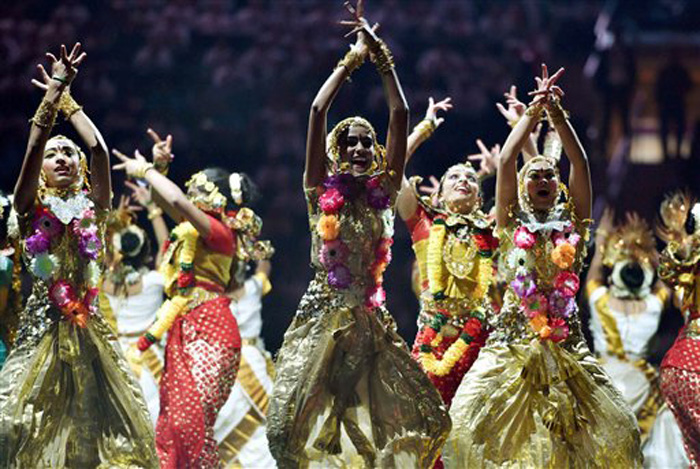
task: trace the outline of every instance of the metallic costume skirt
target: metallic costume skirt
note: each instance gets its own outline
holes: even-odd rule
[[[92,316],[86,328],[81,328],[64,321],[52,322],[38,341],[28,340],[12,350],[0,376],[0,467],[25,468],[49,467],[54,468],[88,468],[103,467],[158,468],[158,462],[155,451],[153,430],[140,390],[118,348],[117,337],[101,316]]]
[[[535,341],[528,344],[488,345],[481,349],[479,357],[465,377],[453,400],[450,412],[453,422],[453,429],[443,450],[443,460],[448,468],[538,467],[543,468],[626,468],[642,467],[639,433],[634,415],[583,343],[576,345],[571,353],[555,343]]]
[[[230,310],[230,299],[223,297],[206,302],[176,319],[168,334],[166,349],[166,363],[161,383],[160,396],[161,408],[156,427],[156,443],[162,469],[185,469],[218,468],[221,464],[218,446],[214,437],[214,425],[219,412],[226,401],[234,384],[240,360],[241,341],[237,323]]]
[[[374,309],[333,307],[329,302],[314,302],[315,314],[298,314],[287,331],[277,362],[277,374],[268,419],[268,434],[271,450],[280,467],[430,467],[435,460],[450,428],[449,418],[441,399],[431,382],[411,357],[405,344],[395,331],[393,320],[384,309]]]

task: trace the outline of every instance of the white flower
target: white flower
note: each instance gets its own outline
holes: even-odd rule
[[[515,273],[515,275],[526,275],[534,269],[534,257],[528,250],[520,248],[514,248],[508,255],[506,261],[510,271]]]
[[[388,238],[393,238],[394,234],[394,214],[392,210],[384,210],[382,214],[382,221],[384,226],[383,237]]]

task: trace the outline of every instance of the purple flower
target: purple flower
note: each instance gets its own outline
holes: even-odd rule
[[[347,289],[352,282],[352,276],[350,270],[345,265],[339,264],[329,270],[328,275],[328,281],[329,285],[337,289]]]
[[[387,209],[390,205],[390,197],[380,185],[379,187],[374,187],[368,188],[367,195],[367,201],[369,206],[374,209],[379,210]]]
[[[324,182],[324,188],[329,189],[334,188],[340,192],[340,194],[347,198],[352,198],[356,192],[356,182],[354,177],[348,173],[330,175]]]
[[[575,298],[566,296],[561,290],[553,290],[549,296],[549,304],[550,310],[554,312],[557,315],[564,318],[568,318],[575,312],[576,306]]]
[[[328,270],[339,264],[342,264],[346,261],[349,254],[349,250],[346,244],[342,241],[336,238],[335,240],[324,243],[320,251],[319,258],[322,265]]]
[[[515,279],[511,282],[511,286],[516,294],[519,298],[526,298],[533,294],[536,289],[536,285],[534,277],[531,273],[526,275],[517,275]]]
[[[63,231],[63,226],[57,218],[47,210],[42,210],[34,220],[32,226],[35,231],[39,231],[46,235],[49,239],[58,235]]]
[[[89,232],[83,232],[79,238],[79,242],[78,245],[80,254],[84,257],[93,260],[97,259],[100,250],[102,246],[102,244],[98,236],[93,232],[87,231]]]
[[[32,255],[34,255],[48,251],[50,244],[50,239],[47,234],[37,229],[34,234],[26,239],[25,244],[26,250]]]

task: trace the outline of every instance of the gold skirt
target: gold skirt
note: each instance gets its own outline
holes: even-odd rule
[[[140,390],[118,348],[117,338],[101,316],[92,316],[86,328],[76,327],[64,321],[53,322],[38,342],[29,340],[21,344],[11,352],[0,375],[0,467],[25,468],[49,467],[54,468],[91,468],[100,467],[141,468],[158,468],[159,464],[155,451],[153,430]]]
[[[439,395],[430,381],[411,357],[405,344],[395,331],[393,320],[384,309],[369,311],[361,307],[332,309],[327,303],[316,305],[320,309],[325,306],[326,311],[311,317],[296,317],[287,332],[277,362],[277,375],[270,407],[267,430],[271,450],[280,468],[317,467],[431,467],[450,429],[449,417]]]
[[[506,346],[488,345],[481,350],[479,357],[460,385],[449,411],[454,426],[443,451],[443,460],[448,468],[480,467],[557,468],[632,468],[642,466],[639,433],[635,417],[607,376],[581,341],[570,352],[555,343],[534,341],[530,343],[513,344]]]

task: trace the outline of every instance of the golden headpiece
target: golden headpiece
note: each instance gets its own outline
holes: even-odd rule
[[[79,162],[78,177],[66,191],[75,192],[82,190],[82,189],[91,190],[89,179],[89,171],[86,157],[80,147],[68,137],[61,135],[56,135],[48,140],[45,146],[47,148],[56,142],[61,141],[69,142],[79,156]],[[45,195],[51,192],[64,192],[65,190],[61,190],[49,187],[46,184],[46,176],[42,168],[39,180],[39,195]]]
[[[227,205],[227,200],[225,196],[221,194],[216,184],[208,179],[207,175],[202,170],[193,175],[186,184],[188,190],[187,195],[190,201],[202,210],[209,212],[222,213]]]
[[[631,213],[627,215],[627,220],[622,224],[617,226],[614,230],[607,238],[603,250],[603,265],[610,267],[623,260],[633,260],[640,264],[656,265],[658,254],[656,247],[656,242],[652,231],[648,223],[635,213]]]
[[[326,145],[326,154],[328,170],[331,173],[343,172],[349,170],[349,163],[341,163],[341,156],[340,139],[343,133],[347,131],[352,126],[361,126],[367,129],[372,136],[374,148],[374,160],[368,172],[373,173],[386,170],[386,151],[384,147],[378,143],[376,131],[368,120],[358,116],[354,116],[343,120],[337,124],[327,136]]]

